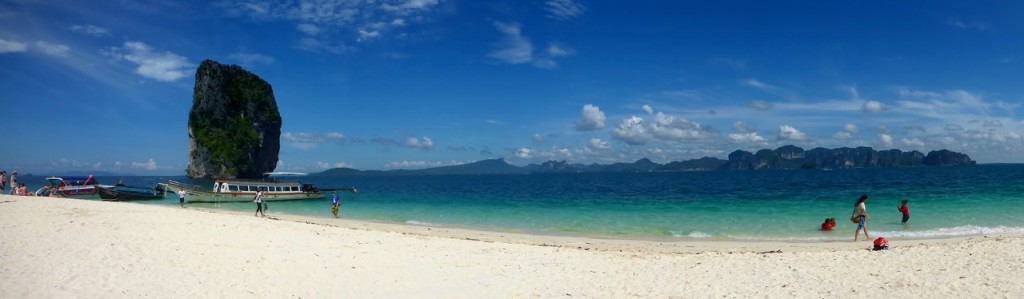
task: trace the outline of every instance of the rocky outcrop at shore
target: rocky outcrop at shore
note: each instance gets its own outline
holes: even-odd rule
[[[278,161],[282,120],[276,102],[271,85],[254,74],[236,65],[224,65],[211,60],[204,60],[196,71],[193,103],[188,122],[189,146],[189,163],[186,175],[191,178],[260,178],[263,173],[273,171]]]

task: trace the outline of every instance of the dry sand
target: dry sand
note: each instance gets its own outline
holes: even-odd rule
[[[869,252],[870,242],[793,243],[656,241],[616,240],[539,236],[369,223],[342,219],[262,218],[242,214],[134,204],[65,199],[0,196],[0,298],[110,297],[297,298],[386,298],[629,297],[814,297],[929,297],[937,295],[984,298],[1024,296],[1024,236],[992,236],[939,240],[894,240],[890,251]]]

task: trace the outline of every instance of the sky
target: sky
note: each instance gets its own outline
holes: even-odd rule
[[[500,158],[518,166],[558,159],[583,164],[629,162],[646,157],[660,164],[709,156],[725,159],[734,150],[772,149],[790,144],[808,149],[866,146],[924,152],[945,149],[966,153],[980,163],[1021,163],[1024,153],[1024,1],[628,1],[552,0],[514,1],[402,0],[336,0],[90,1],[0,0],[0,169],[42,175],[70,172],[108,172],[144,175],[183,175],[188,162],[188,119],[197,67],[205,59],[241,66],[271,83],[283,121],[278,171],[317,172],[336,167],[388,170],[434,167]]]

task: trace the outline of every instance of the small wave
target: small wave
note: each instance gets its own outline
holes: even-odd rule
[[[427,222],[412,220],[408,220],[404,222],[407,224],[421,226],[428,226],[437,227],[441,225],[439,225]]]
[[[871,236],[883,237],[891,239],[914,239],[947,238],[987,235],[1008,234],[1024,234],[1024,227],[1009,227],[1003,226],[991,227],[987,227],[972,225],[947,228],[938,228],[929,230],[915,231],[889,231],[871,232]],[[841,236],[804,236],[782,237],[742,236],[730,235],[726,237],[739,240],[762,241],[828,241],[847,240],[853,237],[845,234]]]
[[[702,232],[698,231],[694,231],[687,233],[683,234],[685,233],[674,231],[670,232],[673,237],[678,237],[699,238],[708,238],[712,237],[712,235]]]
[[[972,224],[967,226],[963,226],[948,228],[939,228],[930,230],[918,231],[896,231],[878,232],[878,236],[889,238],[902,238],[911,239],[934,238],[968,236],[998,234],[1015,234],[1024,233],[1024,227],[1008,227],[1004,226],[990,227],[976,226]]]

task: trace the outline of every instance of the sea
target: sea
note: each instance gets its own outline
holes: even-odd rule
[[[344,219],[434,227],[451,227],[491,231],[545,235],[648,240],[714,240],[818,242],[852,240],[856,225],[849,220],[858,196],[868,195],[867,210],[872,219],[868,224],[870,235],[896,239],[952,238],[1002,234],[1024,233],[1024,164],[988,164],[974,166],[808,170],[775,170],[629,173],[573,173],[517,175],[446,175],[334,177],[300,176],[297,180],[324,188],[357,187],[358,193],[338,192],[343,202],[340,215]],[[332,219],[329,197],[321,200],[270,202],[268,215],[294,215]],[[184,177],[125,177],[98,177],[103,185],[122,181],[130,185],[150,185],[170,179],[212,187],[212,180],[189,180]],[[218,210],[255,211],[253,203],[189,203],[188,206]],[[177,197],[170,193],[166,199],[123,203],[178,207]],[[908,200],[911,213],[910,222],[903,224],[897,208],[902,200]],[[20,178],[33,190],[46,184],[42,176]],[[820,224],[828,217],[836,217],[838,224],[833,231],[820,231]]]

